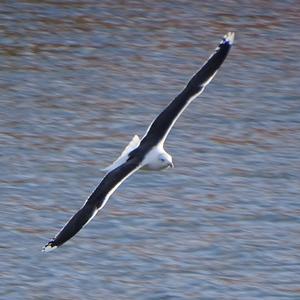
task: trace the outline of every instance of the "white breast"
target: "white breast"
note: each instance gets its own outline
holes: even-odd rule
[[[159,145],[154,147],[147,153],[142,163],[142,169],[145,170],[160,170],[164,168],[161,163],[159,159],[159,156],[166,151]]]

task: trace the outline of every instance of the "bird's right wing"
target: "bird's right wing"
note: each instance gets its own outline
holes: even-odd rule
[[[55,249],[63,244],[75,235],[84,226],[90,221],[105,204],[114,191],[118,188],[121,183],[127,178],[141,167],[141,161],[137,158],[129,158],[125,163],[106,174],[102,181],[88,199],[83,206],[66,224],[58,234],[43,247],[43,251],[47,252]]]
[[[180,115],[191,101],[201,94],[205,87],[213,78],[224,61],[228,54],[233,43],[234,37],[234,33],[229,32],[222,40],[212,55],[208,59],[198,72],[193,76],[183,91],[167,106],[151,124],[148,129],[140,144],[143,148],[144,145],[152,146],[161,143],[163,144],[172,127]]]

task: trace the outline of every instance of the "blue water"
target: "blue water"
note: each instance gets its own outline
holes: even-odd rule
[[[7,1],[0,6],[1,28],[0,63],[0,194],[0,299],[190,299],[300,299],[300,160],[299,25],[300,11],[296,1],[209,2],[183,1],[42,1]],[[172,154],[176,168],[156,173],[139,172],[130,177],[116,192],[98,216],[73,239],[56,251],[46,254],[40,249],[64,224],[83,203],[104,175],[101,170],[116,158],[134,134],[143,135],[150,122],[181,90],[187,81],[199,68],[227,31],[236,31],[236,43],[220,71],[205,91],[182,115],[167,140],[166,149]]]

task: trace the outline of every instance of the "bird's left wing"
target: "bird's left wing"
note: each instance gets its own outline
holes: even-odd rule
[[[63,244],[71,238],[85,226],[97,213],[105,204],[114,191],[118,188],[121,183],[127,178],[141,167],[141,160],[136,157],[128,159],[125,163],[106,174],[104,178],[85,203],[82,207],[66,224],[62,229],[55,237],[55,238],[48,242],[48,244],[43,247],[43,251],[47,252],[55,249]]]
[[[202,67],[191,79],[183,91],[169,104],[151,124],[148,129],[140,144],[142,148],[146,145],[151,147],[159,143],[164,143],[167,136],[177,119],[190,102],[202,93],[206,85],[208,85],[215,75],[227,56],[233,43],[235,33],[229,32],[221,41],[213,54],[208,59]]]

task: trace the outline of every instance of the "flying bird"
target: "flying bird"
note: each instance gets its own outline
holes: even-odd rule
[[[164,143],[173,125],[184,110],[196,97],[200,95],[215,75],[227,56],[234,41],[234,32],[228,32],[221,41],[215,51],[208,59],[198,72],[194,75],[183,90],[158,116],[150,125],[142,139],[135,135],[118,159],[110,166],[106,169],[106,174],[98,186],[89,197],[81,208],[66,224],[57,235],[44,246],[42,250],[46,252],[53,250],[60,246],[70,239],[77,233],[102,209],[112,194],[121,184],[126,179],[131,175],[140,169],[155,170],[162,170],[173,166],[172,157],[164,149]]]

